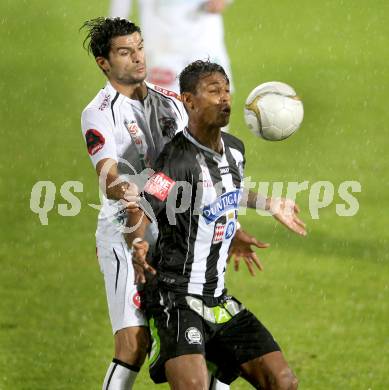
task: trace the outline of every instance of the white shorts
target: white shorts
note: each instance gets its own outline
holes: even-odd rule
[[[147,326],[147,321],[145,315],[140,309],[140,298],[137,286],[134,283],[134,272],[131,259],[131,253],[125,242],[121,243],[108,243],[97,240],[97,254],[101,270],[104,277],[109,313],[114,334],[119,330],[127,327],[140,326]]]

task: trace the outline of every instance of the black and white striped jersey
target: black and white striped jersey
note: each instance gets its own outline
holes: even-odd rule
[[[201,295],[205,297],[218,297],[224,292],[224,277],[229,248],[237,227],[237,216],[243,182],[244,154],[244,145],[238,138],[226,133],[222,133],[223,152],[221,155],[201,144],[186,130],[176,135],[170,143],[166,145],[155,166],[156,173],[148,180],[143,192],[142,207],[151,219],[157,218],[159,230],[158,250],[154,263],[158,271],[159,279],[167,288],[177,292]]]

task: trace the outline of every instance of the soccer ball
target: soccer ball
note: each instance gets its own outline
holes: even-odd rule
[[[258,86],[251,92],[246,100],[244,111],[244,115],[245,121],[250,130],[256,135],[270,141],[280,141],[290,136],[297,131],[302,122],[304,114],[302,102],[292,87],[282,82],[273,81],[262,84]]]

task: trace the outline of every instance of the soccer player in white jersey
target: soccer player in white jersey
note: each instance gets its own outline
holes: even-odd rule
[[[124,240],[121,227],[125,224],[126,211],[118,202],[126,202],[127,209],[131,209],[135,200],[132,196],[137,194],[136,186],[121,177],[126,174],[133,175],[140,172],[157,157],[165,143],[186,124],[186,118],[181,105],[178,105],[173,94],[163,94],[145,83],[146,69],[142,39],[139,28],[128,20],[99,18],[84,24],[89,30],[89,48],[95,57],[98,65],[108,79],[106,87],[102,89],[82,113],[82,129],[86,141],[88,152],[104,189],[103,205],[99,215],[96,235],[98,259],[104,276],[109,310],[115,342],[115,356],[107,372],[103,388],[105,390],[130,389],[143,362],[149,345],[147,323],[139,306],[139,293],[134,283],[131,255]]]
[[[122,233],[126,220],[126,210],[120,202],[126,204],[127,209],[137,208],[136,199],[137,189],[132,181],[122,175],[135,175],[154,163],[165,143],[171,139],[175,133],[182,130],[187,123],[186,113],[176,94],[162,88],[145,83],[146,69],[142,39],[139,28],[131,22],[121,19],[98,18],[85,23],[89,31],[86,41],[90,39],[88,47],[95,57],[98,65],[108,79],[107,84],[84,110],[82,116],[82,128],[90,157],[96,169],[104,193],[103,206],[99,215],[96,236],[98,257],[105,281],[109,311],[115,340],[115,356],[108,370],[104,383],[104,389],[130,389],[145,356],[148,345],[148,332],[145,328],[146,323],[142,313],[139,309],[139,293],[133,282],[133,271],[130,254]],[[243,242],[235,253],[242,256],[252,272],[252,264],[259,264],[254,252],[248,251],[244,239],[250,244],[262,247],[256,240],[239,231]],[[300,227],[296,223],[296,216],[282,210],[274,217],[298,234]],[[256,196],[249,197],[248,207],[256,207]]]
[[[123,230],[126,220],[126,212],[137,206],[136,201],[137,187],[124,175],[136,175],[152,164],[161,151],[165,143],[187,124],[186,114],[175,93],[144,82],[146,71],[142,39],[139,28],[128,20],[98,18],[84,24],[90,31],[86,39],[90,39],[88,48],[94,55],[97,63],[108,79],[106,87],[100,91],[82,113],[82,129],[90,157],[99,177],[100,184],[103,190],[103,205],[99,214],[96,235],[97,253],[101,269],[104,275],[109,311],[115,342],[115,356],[107,371],[103,386],[104,390],[131,389],[147,352],[149,340],[146,320],[140,308],[140,294],[134,282],[134,276],[130,253],[123,236]],[[220,389],[224,386],[216,380],[213,389]],[[153,240],[152,231],[148,240]]]
[[[230,62],[224,40],[224,30],[222,12],[230,1],[226,0],[139,0],[138,4],[140,23],[145,44],[146,56],[148,63],[148,81],[174,91],[178,92],[178,83],[177,76],[186,65],[197,59],[209,59],[223,66],[231,81],[231,71]],[[110,13],[112,17],[128,18],[131,7],[131,0],[111,0]]]

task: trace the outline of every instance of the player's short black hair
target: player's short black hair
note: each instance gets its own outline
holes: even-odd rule
[[[80,29],[87,28],[88,33],[83,43],[84,48],[90,53],[92,52],[95,58],[100,56],[108,59],[112,39],[118,36],[130,35],[136,32],[141,33],[141,29],[135,24],[129,20],[117,17],[113,18],[97,17],[99,18],[92,19],[85,22]]]
[[[229,83],[229,79],[223,67],[218,64],[207,61],[198,60],[186,66],[179,76],[180,93],[189,92],[195,94],[198,82],[202,77],[207,76],[213,73],[218,72],[222,74],[225,78],[228,84]]]

